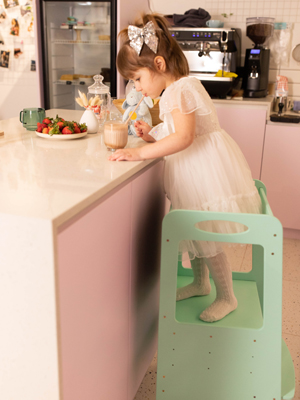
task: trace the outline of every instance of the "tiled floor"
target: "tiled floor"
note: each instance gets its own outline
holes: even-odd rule
[[[296,390],[294,400],[300,400],[300,308],[300,241],[292,239],[284,239],[283,250],[283,298],[282,335],[290,351],[294,364],[296,379]],[[157,360],[155,355],[139,388],[134,400],[155,400]],[[226,251],[231,262],[232,269],[236,271],[248,271],[251,267],[251,245],[227,249]]]

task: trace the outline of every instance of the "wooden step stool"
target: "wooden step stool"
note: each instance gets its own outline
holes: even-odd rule
[[[157,386],[156,400],[270,400],[293,399],[295,390],[295,376],[293,364],[289,351],[281,336],[282,312],[282,255],[283,237],[281,224],[273,215],[267,200],[265,187],[261,181],[255,181],[263,206],[262,214],[223,213],[185,210],[175,210],[168,213],[163,220],[161,267]],[[209,323],[199,320],[200,313],[215,300],[215,288],[212,281],[212,292],[209,296],[196,297],[176,302],[176,288],[187,285],[193,280],[192,270],[185,268],[179,263],[177,271],[179,242],[184,239],[217,241],[233,243],[252,244],[252,269],[249,273],[233,272],[233,288],[238,301],[238,308],[219,322]],[[196,223],[208,220],[221,220],[237,222],[245,225],[249,228],[245,232],[233,234],[221,234],[203,231],[194,227]]]

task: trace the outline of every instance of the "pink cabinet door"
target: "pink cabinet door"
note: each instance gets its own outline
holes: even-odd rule
[[[267,125],[262,170],[262,175],[261,179],[267,187],[267,196],[274,215],[280,220],[284,228],[300,230],[300,180],[299,176],[300,168],[300,128],[299,126]]]
[[[128,366],[128,348],[129,334],[128,330],[130,274],[130,224],[131,185],[127,185],[102,203],[73,219],[59,231],[57,243],[57,269],[59,334],[61,390],[63,400],[126,399],[128,382],[126,373]]]
[[[84,212],[74,218],[59,229],[57,240],[57,275],[58,333],[61,386],[62,399],[67,400],[132,400],[157,349],[157,337],[161,228],[165,205],[165,197],[162,184],[163,162],[160,161],[133,178],[103,201],[90,207]]]
[[[263,149],[266,121],[266,115],[267,111],[262,109],[257,109],[233,107],[226,107],[216,104],[216,109],[221,127],[234,139],[241,149],[248,163],[252,173],[253,179],[260,179],[261,173],[261,168]]]

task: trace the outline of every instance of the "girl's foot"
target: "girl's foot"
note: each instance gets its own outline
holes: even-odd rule
[[[191,261],[191,265],[193,272],[194,277],[194,281],[190,284],[184,287],[177,289],[176,297],[176,301],[184,300],[185,299],[196,296],[202,296],[207,295],[211,292],[211,287],[209,277],[209,271],[205,263],[203,258],[196,258]]]
[[[237,300],[234,296],[229,302],[224,300],[225,299],[217,299],[206,309],[202,312],[199,318],[204,321],[207,322],[214,322],[220,320],[230,313],[236,309],[238,304]]]
[[[200,285],[199,285],[194,282],[186,286],[177,289],[176,296],[176,301],[184,300],[185,299],[196,296],[202,296],[207,295],[209,294],[211,290],[211,286],[209,281],[205,282]]]

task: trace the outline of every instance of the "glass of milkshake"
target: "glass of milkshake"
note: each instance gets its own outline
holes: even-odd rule
[[[115,152],[118,149],[122,149],[126,146],[128,139],[128,124],[121,121],[115,120],[111,120],[104,123],[104,142],[109,151]]]

